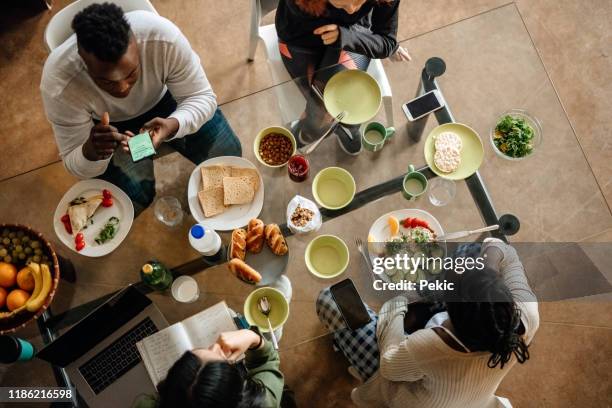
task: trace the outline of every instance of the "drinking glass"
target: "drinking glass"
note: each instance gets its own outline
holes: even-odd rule
[[[178,226],[182,221],[183,217],[183,213],[181,205],[178,199],[174,197],[170,196],[166,196],[158,199],[155,203],[154,208],[154,212],[157,219],[164,224],[170,227]]]
[[[200,292],[197,281],[192,277],[187,275],[183,275],[175,279],[171,287],[171,293],[173,298],[177,301],[183,303],[190,303],[194,302],[199,299]]]
[[[439,177],[437,177],[429,182],[429,188],[428,197],[430,202],[435,206],[439,207],[444,206],[448,204],[452,201],[456,194],[456,185],[454,181],[446,179]]]

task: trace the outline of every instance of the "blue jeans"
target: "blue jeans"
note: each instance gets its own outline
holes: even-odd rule
[[[167,143],[177,151],[196,165],[212,157],[225,156],[241,156],[242,152],[240,142],[220,109],[218,107],[213,117],[194,133],[179,139],[173,140]],[[121,150],[117,150],[108,166],[107,170],[98,178],[111,182],[123,190],[132,200],[136,217],[152,203],[155,197],[155,181],[153,167],[153,158],[148,158],[134,163],[130,155]],[[139,117],[122,122],[112,123],[120,132],[131,131],[136,134],[144,123],[156,117],[168,117],[176,108],[176,101],[168,92],[154,108]]]

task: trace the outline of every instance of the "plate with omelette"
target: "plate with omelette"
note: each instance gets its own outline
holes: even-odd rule
[[[424,150],[425,160],[432,171],[440,177],[452,180],[461,180],[470,176],[476,172],[482,164],[484,157],[484,150],[482,142],[476,131],[466,125],[458,123],[446,123],[438,126],[431,131],[428,136],[425,143]]]
[[[263,207],[264,195],[264,184],[261,176],[254,164],[244,158],[233,156],[222,156],[207,160],[196,167],[190,177],[188,185],[188,202],[191,213],[198,222],[212,229],[223,231],[227,231],[247,225],[250,220],[258,217]]]

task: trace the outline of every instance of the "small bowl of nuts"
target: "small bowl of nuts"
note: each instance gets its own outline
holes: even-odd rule
[[[306,233],[318,230],[321,227],[322,221],[320,212],[316,204],[312,201],[301,196],[297,195],[288,203],[286,214],[288,228],[295,234],[299,234]]]
[[[285,166],[289,160],[295,153],[297,149],[297,144],[294,135],[286,128],[276,126],[266,128],[260,131],[256,137],[254,143],[254,153],[259,162],[265,166],[275,168]]]

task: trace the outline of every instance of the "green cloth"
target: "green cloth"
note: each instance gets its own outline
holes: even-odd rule
[[[279,408],[284,386],[284,377],[280,370],[280,359],[277,351],[273,348],[272,343],[266,341],[261,349],[249,350],[246,353],[245,364],[248,371],[248,377],[261,382],[266,389],[265,408]]]

